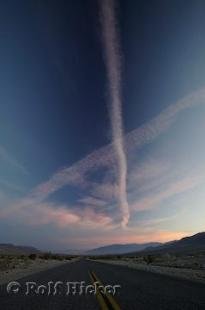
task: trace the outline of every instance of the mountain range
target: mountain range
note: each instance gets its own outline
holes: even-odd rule
[[[136,253],[137,254],[147,252],[189,252],[196,251],[205,250],[205,232],[201,232],[192,236],[181,238],[183,239],[171,241],[166,243],[161,243],[155,242],[139,244],[116,244],[100,247],[86,252],[86,254],[91,255],[101,255],[128,254],[132,255]]]
[[[179,240],[166,243],[156,248],[155,250],[165,250],[170,252],[174,251],[175,252],[185,251],[196,250],[205,250],[205,232],[201,232],[194,235],[187,237],[185,237]]]
[[[21,246],[8,243],[2,243],[4,244],[0,244],[0,254],[7,254],[20,255],[27,254],[40,253],[40,251],[34,247],[28,246]]]
[[[154,242],[138,244],[139,243],[117,244],[113,244],[92,249],[87,251],[83,250],[71,250],[63,251],[63,253],[73,255],[121,255],[126,254],[130,255],[148,253],[153,253],[180,252],[205,251],[205,232],[201,232],[192,236],[186,237],[179,240],[175,240],[170,242],[164,243]],[[40,253],[41,251],[31,246],[21,246],[8,243],[2,243],[0,246],[0,254],[12,254],[19,255],[23,254]]]
[[[161,243],[157,242],[149,242],[151,243],[136,244],[138,243],[122,244],[113,244],[96,248],[90,250],[84,253],[84,254],[89,255],[102,255],[121,254],[125,254],[131,252],[138,252],[143,250],[149,247],[150,248],[152,248],[161,245]]]

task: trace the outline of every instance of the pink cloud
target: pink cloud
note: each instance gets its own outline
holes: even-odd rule
[[[27,224],[30,225],[40,226],[44,225],[53,224],[57,227],[65,229],[70,228],[76,228],[76,224],[79,229],[85,228],[91,230],[97,227],[104,227],[112,225],[112,219],[104,214],[99,212],[96,212],[90,208],[86,208],[82,210],[64,205],[60,206],[55,204],[49,203],[42,203],[33,205],[28,208],[23,208],[15,212],[9,214],[10,219],[11,217],[22,220]]]
[[[21,209],[19,213],[17,214],[13,214],[13,216],[24,219],[26,220],[26,224],[38,226],[40,226],[48,224],[54,224],[59,227],[63,228],[69,225],[77,224],[81,221],[81,217],[76,214],[70,210],[66,209],[65,207],[61,206],[60,207],[53,204],[43,203],[42,203],[38,205],[33,205],[31,208],[27,209]]]
[[[102,207],[106,205],[106,202],[101,199],[98,199],[91,196],[89,196],[84,198],[83,198],[79,200],[79,202],[84,204],[87,205],[99,207]]]

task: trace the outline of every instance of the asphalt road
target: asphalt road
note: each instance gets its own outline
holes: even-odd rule
[[[79,295],[79,289],[75,295],[71,295],[72,291],[66,296],[68,286],[65,282],[85,281],[85,286],[92,283],[89,272],[93,272],[101,282],[105,285],[109,284],[114,285],[121,285],[121,288],[117,289],[116,294],[114,298],[120,309],[127,310],[157,310],[164,309],[168,310],[205,309],[205,285],[184,280],[172,278],[143,271],[139,271],[120,266],[116,266],[90,261],[80,260],[78,262],[67,264],[23,278],[18,281],[21,286],[18,293],[11,292],[8,294],[6,285],[1,286],[0,297],[0,309],[3,310],[48,310],[68,310],[72,309],[79,310],[86,310],[101,309],[99,301],[94,294],[85,294]],[[48,289],[41,295],[36,293],[39,285],[46,285],[47,289],[49,281],[55,282],[60,281],[64,282],[57,286],[57,295],[53,296],[53,287],[51,284],[51,293],[48,297]],[[26,282],[37,282],[33,287],[29,284],[30,290],[28,295],[26,295]],[[17,286],[13,286],[12,289],[17,289]]]

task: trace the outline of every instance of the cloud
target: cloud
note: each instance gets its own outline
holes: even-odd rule
[[[32,190],[28,197],[40,201],[46,199],[49,195],[63,187],[70,184],[75,184],[84,188],[86,188],[89,184],[86,179],[86,174],[88,171],[102,167],[112,168],[114,163],[114,157],[112,143],[109,144],[94,151],[79,161],[68,167],[63,168],[53,174],[49,180],[40,184]],[[188,108],[193,107],[201,103],[205,104],[205,88],[193,93],[165,109],[158,115],[138,128],[132,131],[125,136],[125,143],[127,152],[131,152],[141,147],[146,144],[151,142],[168,129],[174,121],[179,113]]]
[[[37,205],[32,207],[32,209],[30,209],[31,214],[32,212],[32,217],[29,215],[27,219],[27,224],[38,225],[36,226],[41,225],[50,224],[52,223],[62,228],[67,227],[70,225],[79,223],[80,221],[80,217],[76,214],[72,212],[64,207],[57,207],[54,205],[44,204],[40,204],[42,205]]]
[[[0,184],[4,187],[12,190],[13,191],[20,192],[24,192],[24,188],[18,185],[12,183],[5,180],[0,179]]]
[[[90,196],[83,198],[77,201],[79,201],[79,202],[84,204],[87,205],[99,207],[102,207],[106,205],[106,202],[100,199],[97,199],[91,196]]]
[[[113,227],[115,225],[117,214],[113,209],[116,205],[118,191],[115,183],[111,183],[109,179],[105,180],[101,183],[93,182],[88,178],[88,172],[106,168],[112,171],[115,160],[115,155],[112,144],[109,144],[92,152],[81,160],[68,167],[63,168],[54,173],[48,181],[40,184],[36,187],[25,197],[0,209],[0,217],[9,217],[12,213],[17,211],[26,212],[37,205],[41,205],[44,209],[44,204],[51,194],[57,191],[67,185],[73,185],[86,190],[86,197],[89,193],[93,198],[102,200],[107,203],[103,208],[101,216],[105,224],[113,221]],[[151,142],[170,127],[179,113],[188,108],[205,103],[205,90],[203,89],[193,93],[167,108],[154,118],[140,127],[132,131],[125,136],[125,142],[127,154],[129,155],[141,148],[145,144]],[[163,200],[186,190],[193,188],[198,182],[196,178],[190,179],[184,179],[180,177],[173,180],[173,185],[169,185],[164,192],[160,191],[155,193],[154,196],[150,196],[140,199],[133,204],[132,202],[131,212],[152,208]],[[148,164],[147,168],[141,170],[140,165],[133,174],[133,178],[142,179],[150,178],[153,174],[153,183],[158,182],[157,171]],[[90,222],[89,227],[96,224],[95,213],[92,206],[86,212],[87,215],[92,216],[93,223]],[[164,174],[168,175],[167,167],[165,162]],[[78,207],[76,204],[76,212],[72,211],[75,215],[80,216],[77,212]],[[81,216],[81,221],[80,225],[85,221]],[[53,221],[58,218],[53,215]],[[167,177],[164,183],[167,184]],[[190,178],[191,178],[191,172],[189,172]],[[179,178],[183,179],[178,182]],[[163,174],[162,170],[160,173]]]
[[[118,194],[118,190],[116,184],[108,183],[110,182],[105,183],[101,183],[101,184],[93,182],[93,183],[90,184],[90,191],[93,196],[98,198],[103,199],[109,202],[115,199],[117,199],[116,198]]]
[[[166,108],[159,114],[155,117],[149,121],[126,135],[126,147],[128,152],[130,152],[135,148],[139,148],[144,145],[151,142],[162,133],[166,131],[176,119],[179,113],[186,109],[194,107],[200,104],[205,104],[205,88],[201,89],[191,93],[175,103],[170,105]]]
[[[156,183],[156,178],[160,178],[167,173],[170,169],[170,164],[167,160],[157,159],[156,159],[152,157],[145,160],[141,163],[137,162],[136,168],[132,162],[131,167],[129,173],[128,184],[129,182],[129,187],[136,187],[136,184],[141,187],[145,183],[149,182],[154,179]]]
[[[126,156],[124,148],[123,134],[122,109],[121,82],[121,55],[119,35],[118,31],[115,4],[114,0],[104,0],[99,2],[100,4],[100,9],[102,29],[102,38],[104,50],[105,57],[105,61],[107,72],[109,84],[110,102],[110,114],[112,134],[113,146],[115,154],[116,159],[117,173],[118,197],[119,205],[122,215],[121,223],[123,227],[127,225],[129,220],[129,208],[127,200],[127,191],[126,187],[127,171],[127,163]]]
[[[0,147],[0,159],[9,165],[10,165],[15,168],[19,171],[24,174],[28,174],[28,172],[25,167],[21,164],[7,151],[5,147],[1,146]]]
[[[78,208],[74,208],[68,205],[62,205],[46,202],[45,203],[33,204],[25,209],[16,210],[16,212],[12,212],[9,216],[15,219],[15,221],[22,220],[28,225],[39,226],[52,224],[57,227],[63,229],[74,228],[78,227],[75,225],[78,225],[79,229],[87,229],[91,230],[96,228],[108,226],[112,224],[112,219],[108,216],[100,212],[96,212],[90,208],[86,208],[82,209]]]
[[[184,193],[185,192],[191,189],[193,189],[201,183],[204,178],[204,177],[197,175],[193,175],[190,177],[186,177],[183,179],[178,180],[178,181],[174,180],[174,182],[166,186],[166,188],[159,192],[145,197],[145,198],[137,200],[135,204],[134,202],[130,207],[132,210],[139,211],[151,209],[157,206],[166,199],[167,199],[178,194]]]

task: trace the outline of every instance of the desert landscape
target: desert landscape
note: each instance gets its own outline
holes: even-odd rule
[[[5,283],[19,279],[26,276],[34,274],[38,272],[42,271],[59,266],[65,263],[73,262],[77,260],[77,257],[66,255],[47,253],[42,253],[39,251],[34,251],[35,253],[26,253],[22,248],[20,252],[18,247],[11,246],[7,246],[7,251],[2,251],[2,248],[0,244],[0,285]],[[16,248],[16,253],[15,251]]]

